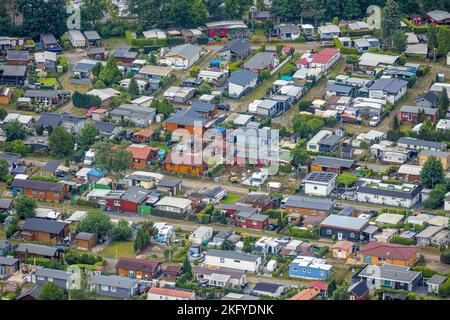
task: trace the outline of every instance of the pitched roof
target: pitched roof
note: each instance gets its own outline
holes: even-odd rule
[[[155,272],[157,268],[161,263],[157,261],[146,260],[142,259],[124,258],[122,257],[117,261],[116,268],[117,269],[138,270],[144,272],[149,272],[153,273]]]
[[[0,159],[2,159],[7,161],[9,166],[11,166],[18,161],[21,157],[19,154],[17,154],[6,152],[0,151]]]
[[[253,291],[259,291],[263,292],[276,293],[279,289],[280,287],[284,288],[284,286],[280,284],[264,282],[259,282],[254,286]]]
[[[438,285],[442,284],[443,283],[447,280],[447,277],[443,276],[444,275],[434,274],[427,282],[427,284]]]
[[[22,228],[25,231],[32,231],[49,233],[54,234],[58,234],[68,225],[64,222],[51,220],[39,218],[28,218],[25,222]]]
[[[243,65],[243,68],[254,69],[264,69],[274,62],[274,55],[273,53],[265,52],[258,52]]]
[[[382,90],[388,92],[386,93],[396,94],[403,88],[407,86],[408,82],[406,81],[394,78],[381,78],[377,80],[367,89],[372,90]]]
[[[360,250],[360,253],[366,255],[374,256],[382,258],[390,258],[404,261],[408,261],[410,257],[417,254],[419,248],[402,245],[390,243],[370,242]]]
[[[216,53],[219,53],[230,50],[233,53],[238,55],[242,55],[249,51],[251,48],[251,44],[248,42],[241,39],[236,39],[229,42]]]
[[[179,289],[166,288],[162,287],[163,288],[157,287],[151,287],[148,292],[148,293],[152,294],[168,296],[184,299],[188,299],[192,298],[195,294],[194,291],[183,290]]]
[[[320,290],[316,288],[311,288],[312,287],[302,290],[287,300],[294,300],[307,301],[312,300],[320,294]]]
[[[42,168],[41,166],[41,171],[54,171],[58,169],[58,168],[62,163],[62,161],[58,160],[49,160]]]
[[[58,191],[60,192],[64,190],[64,186],[65,186],[63,183],[49,182],[44,181],[30,180],[14,179],[12,183],[11,184],[12,187],[30,189],[36,190],[51,191]]]
[[[353,247],[353,243],[349,241],[345,240],[340,240],[342,241],[337,241],[332,247],[332,249],[337,249],[348,250]]]
[[[85,232],[81,232],[77,234],[75,238],[77,240],[90,240],[96,235],[94,234]]]
[[[18,263],[19,260],[14,258],[4,257],[0,256],[0,266],[3,265],[11,266],[17,263]]]
[[[229,83],[231,83],[243,86],[250,84],[252,81],[258,78],[258,74],[254,72],[245,69],[241,69],[233,72],[227,81]]]
[[[353,294],[358,297],[361,297],[369,291],[368,287],[367,286],[366,281],[360,281],[356,283],[355,283],[348,288],[348,292]]]
[[[136,144],[132,144],[126,148],[126,150],[132,153],[132,157],[136,159],[148,159],[148,158],[150,154],[153,149],[150,146],[146,145]]]
[[[4,73],[3,74],[3,76],[20,77],[26,76],[25,75],[28,67],[20,65],[19,66],[13,65],[0,65],[0,72]]]
[[[201,50],[200,48],[194,45],[188,43],[186,44],[180,45],[172,48],[169,53],[165,56],[169,57],[175,55],[179,55],[184,57],[188,59],[194,59],[196,55],[200,54]]]
[[[435,10],[428,12],[427,15],[436,21],[443,21],[449,19],[450,19],[450,13],[446,11],[442,10]]]
[[[416,146],[421,147],[433,148],[437,149],[441,149],[445,148],[445,144],[439,142],[423,140],[407,137],[402,137],[398,140],[398,144],[403,144]]]
[[[20,243],[16,249],[17,252],[24,252],[28,251],[28,253],[33,254],[51,257],[55,256],[57,252],[57,248],[48,246],[34,244],[28,243]]]

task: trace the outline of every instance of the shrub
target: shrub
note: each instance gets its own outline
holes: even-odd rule
[[[439,288],[438,295],[441,297],[446,297],[450,296],[450,278],[448,278]]]
[[[392,240],[392,243],[404,245],[406,245],[408,246],[413,244],[414,242],[414,240],[410,238],[405,238],[398,236],[394,236]]]
[[[446,251],[441,254],[440,260],[441,262],[446,264],[450,264],[450,250],[448,251]]]

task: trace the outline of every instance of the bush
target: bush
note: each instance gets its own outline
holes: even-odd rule
[[[422,272],[423,279],[424,278],[430,278],[434,275],[436,274],[440,274],[439,272],[430,268],[429,268],[422,266],[414,266],[416,267],[412,267],[412,270],[420,272]]]
[[[404,245],[410,246],[410,245],[414,244],[414,240],[411,238],[405,238],[398,236],[394,236],[392,239],[392,243]]]
[[[450,264],[450,250],[448,251],[446,251],[441,254],[440,260],[441,262],[446,264]]]
[[[79,206],[95,208],[99,208],[100,206],[100,204],[98,203],[85,200],[81,199],[79,199],[76,201],[76,205]]]
[[[438,295],[441,297],[446,297],[450,296],[450,278],[448,278],[439,288]]]

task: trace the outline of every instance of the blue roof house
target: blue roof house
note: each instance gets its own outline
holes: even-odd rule
[[[326,280],[330,274],[332,269],[332,265],[326,263],[326,260],[307,256],[297,256],[289,265],[289,277],[322,280]]]

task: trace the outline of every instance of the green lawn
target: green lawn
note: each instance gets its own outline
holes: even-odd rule
[[[226,198],[221,201],[221,203],[226,204],[235,204],[241,197],[241,195],[232,193],[228,193]]]
[[[110,258],[114,259],[122,257],[129,257],[133,258],[136,256],[134,250],[132,241],[116,241],[118,242],[113,242],[101,251],[100,250],[99,255],[105,258]]]
[[[118,47],[127,43],[125,37],[113,37],[111,38],[103,39],[102,42],[102,46],[109,50],[112,50]]]
[[[41,78],[37,81],[40,83],[44,86],[55,86],[57,83],[57,79],[55,78]]]

